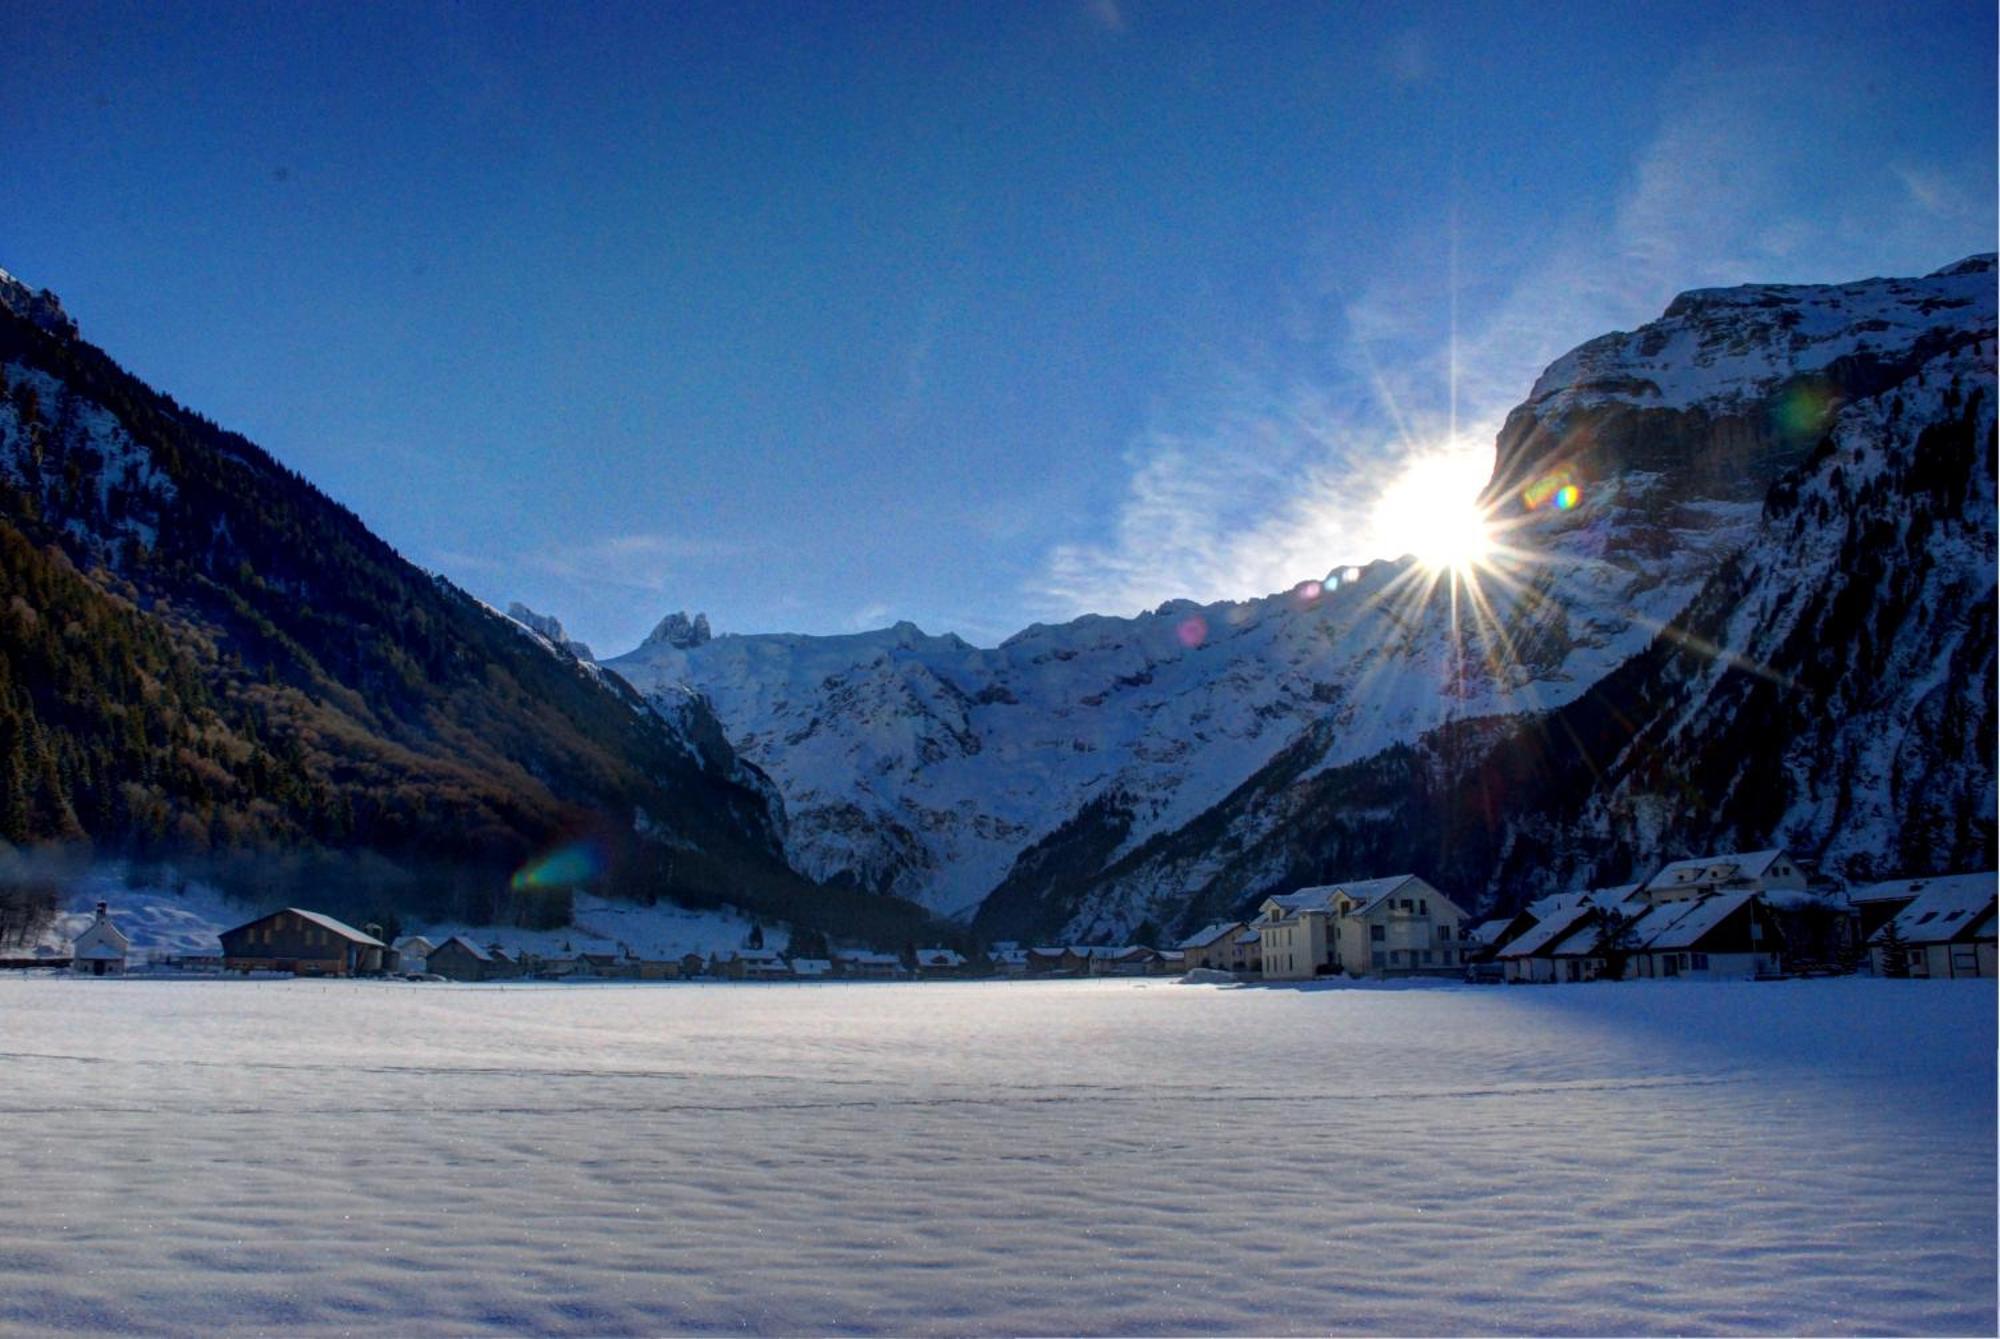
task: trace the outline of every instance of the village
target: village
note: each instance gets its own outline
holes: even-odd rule
[[[455,982],[720,981],[777,982],[1162,977],[1244,984],[1412,978],[1495,984],[1559,984],[1628,979],[1763,980],[1863,972],[1896,978],[1995,977],[1997,874],[1989,872],[1894,880],[1838,889],[1816,885],[1801,864],[1781,849],[1674,861],[1642,882],[1542,897],[1517,912],[1473,923],[1460,903],[1415,874],[1309,887],[1268,897],[1248,919],[1213,923],[1168,948],[1142,944],[1025,946],[1013,941],[977,947],[831,948],[814,957],[763,946],[760,931],[742,948],[655,958],[622,951],[534,952],[459,932],[434,943],[418,934],[389,941],[378,925],[358,928],[323,913],[291,906],[219,933],[218,952],[137,954],[104,901],[67,947],[0,961],[0,966],[52,968],[100,978],[134,971],[331,978],[366,977]]]

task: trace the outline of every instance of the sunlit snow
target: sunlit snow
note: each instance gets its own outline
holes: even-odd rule
[[[109,980],[0,978],[0,1116],[10,1164],[0,1180],[0,1330],[383,1332],[1591,1332],[1993,1332],[1995,1323],[1995,997],[1990,982],[1633,983],[1569,988],[1214,989],[1160,981],[729,986],[471,987],[353,983]]]

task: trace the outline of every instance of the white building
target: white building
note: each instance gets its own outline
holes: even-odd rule
[[[1669,863],[1641,886],[1647,900],[1654,903],[1687,900],[1725,891],[1806,891],[1808,884],[1804,872],[1781,848],[1749,853],[1734,853],[1700,857]]]
[[[2000,889],[2000,874],[1985,872],[1910,882],[1918,886],[1914,898],[1868,941],[1874,973],[1882,976],[1889,965],[1884,941],[1893,933],[1902,942],[1903,964],[1909,976],[1934,978],[1989,977],[1996,975],[1996,889]]]
[[[1464,910],[1417,875],[1402,875],[1302,889],[1266,899],[1252,925],[1258,936],[1264,979],[1298,980],[1339,973],[1357,977],[1422,974],[1456,974],[1462,966]]]
[[[75,938],[72,947],[72,970],[78,973],[99,976],[124,974],[130,949],[128,937],[109,919],[107,902],[99,901],[96,905],[94,922]]]

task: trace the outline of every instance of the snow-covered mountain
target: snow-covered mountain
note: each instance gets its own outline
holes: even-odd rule
[[[854,636],[707,636],[706,622],[674,614],[635,652],[604,662],[669,713],[695,693],[710,703],[734,746],[773,779],[786,801],[788,858],[809,877],[902,895],[1006,933],[1111,934],[1185,922],[1292,880],[1417,868],[1474,902],[1505,902],[1709,843],[1777,841],[1854,872],[1940,868],[1993,834],[1992,710],[1994,261],[1980,256],[1921,279],[1693,291],[1648,327],[1591,341],[1554,363],[1502,429],[1489,499],[1512,556],[1457,605],[1408,561],[1349,570],[1261,599],[1033,626],[991,650],[905,625]]]

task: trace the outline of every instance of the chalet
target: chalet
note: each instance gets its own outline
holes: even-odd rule
[[[994,945],[988,955],[993,970],[1000,975],[1010,977],[1021,977],[1028,974],[1028,951],[1015,944]]]
[[[431,973],[451,980],[472,982],[502,979],[513,974],[513,964],[500,960],[490,951],[465,936],[453,935],[431,951],[425,960],[425,969]]]
[[[1986,872],[1913,881],[1922,885],[1914,897],[1886,924],[1875,931],[1869,942],[1871,963],[1877,975],[1886,975],[1895,967],[1886,957],[1896,946],[1884,942],[1894,938],[1901,941],[1902,965],[1909,976],[1930,978],[1993,977],[1996,973],[1996,889],[2000,887],[2000,875]]]
[[[793,975],[801,979],[820,980],[831,978],[833,967],[831,959],[796,958],[791,963]]]
[[[1241,921],[1213,923],[1182,940],[1178,946],[1185,955],[1185,964],[1188,969],[1201,968],[1225,971],[1241,970],[1239,965],[1243,958],[1243,947],[1235,942],[1246,928]]]
[[[220,933],[226,970],[245,972],[256,970],[284,972],[305,976],[348,976],[381,974],[387,946],[381,940],[329,916],[296,908],[286,908]]]
[[[1263,977],[1268,980],[1298,980],[1339,973],[1355,976],[1376,976],[1457,973],[1461,963],[1463,910],[1426,881],[1411,874],[1308,888],[1266,898],[1253,925],[1258,935]]]
[[[691,951],[684,954],[678,959],[681,977],[685,979],[697,978],[703,974],[707,965],[707,959],[700,953]]]
[[[1031,975],[1081,976],[1089,970],[1089,959],[1087,951],[1068,946],[1039,946],[1026,949],[1028,970]]]
[[[1631,926],[1629,938],[1634,949],[1626,975],[1630,977],[1693,977],[1705,979],[1744,979],[1775,974],[1783,968],[1785,942],[1777,918],[1760,890],[1737,888],[1694,899],[1656,905]]]
[[[1232,971],[1254,975],[1262,974],[1262,953],[1261,936],[1258,930],[1252,926],[1248,926],[1232,942],[1233,962]]]
[[[624,974],[637,980],[676,980],[682,978],[683,966],[679,959],[659,959],[631,958],[624,963]]]
[[[765,948],[745,948],[714,954],[710,960],[709,971],[711,975],[730,980],[770,980],[786,978],[791,975],[789,966],[777,950]]]
[[[1587,928],[1594,933],[1600,923],[1597,912],[1587,891],[1540,900],[1534,923],[1511,939],[1492,954],[1492,960],[1501,964],[1506,982],[1555,982],[1567,968],[1558,969],[1554,951],[1559,946],[1565,946],[1578,932]]]
[[[1683,860],[1668,864],[1640,886],[1647,901],[1655,903],[1688,900],[1723,891],[1806,891],[1809,885],[1803,870],[1781,848],[1744,854],[1726,854]]]
[[[1463,949],[1464,960],[1469,963],[1491,962],[1500,950],[1538,923],[1537,917],[1524,909],[1511,915],[1491,918],[1469,929],[1466,933],[1466,944]]]
[[[834,954],[835,971],[842,977],[857,979],[895,979],[904,975],[905,971],[900,957],[893,953],[864,950],[841,950]]]
[[[1095,976],[1134,976],[1156,974],[1161,955],[1149,947],[1137,945],[1095,946],[1080,950],[1088,959],[1088,974]]]
[[[948,948],[932,947],[917,950],[915,954],[915,968],[918,976],[926,978],[958,977],[966,974],[967,960],[964,955]]]
[[[95,976],[120,975],[125,971],[130,947],[128,937],[110,920],[107,902],[96,902],[94,921],[73,940],[71,966],[75,973]]]

